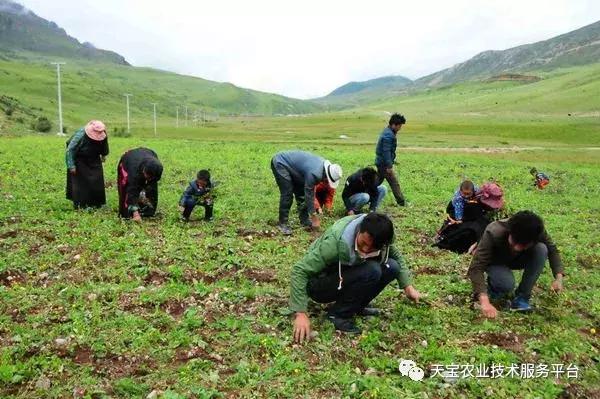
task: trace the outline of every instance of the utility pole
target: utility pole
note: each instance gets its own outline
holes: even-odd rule
[[[179,126],[179,107],[176,107],[176,128],[180,127]]]
[[[58,135],[64,135],[63,128],[62,107],[61,84],[61,80],[60,67],[61,65],[65,65],[65,62],[52,62],[51,65],[56,65],[57,75],[57,83],[58,101],[58,105],[59,127],[59,131]]]
[[[156,109],[157,103],[151,103],[153,104],[153,108],[154,112],[153,114],[154,130],[154,134],[156,138],[157,136],[157,126],[156,113]]]
[[[189,107],[185,106],[185,125],[187,128],[188,116],[188,108]]]
[[[124,95],[126,98],[126,103],[127,121],[127,132],[130,133],[130,113],[129,102],[129,98],[133,95],[131,94],[124,94]]]

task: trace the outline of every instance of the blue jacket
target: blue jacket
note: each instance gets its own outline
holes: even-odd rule
[[[394,162],[396,158],[396,154],[397,140],[396,136],[389,126],[385,128],[379,137],[376,148],[376,154],[375,165],[379,167],[384,167],[388,168],[392,167]]]
[[[203,196],[210,192],[212,187],[212,182],[209,181],[207,187],[203,188],[199,188],[197,184],[195,179],[190,182],[188,186],[182,195],[179,202],[179,206],[185,206],[187,202],[193,201],[197,203],[201,200]]]
[[[311,153],[298,150],[278,152],[272,159],[273,166],[277,169],[284,169],[289,175],[294,186],[303,186],[305,195],[305,202],[308,209],[308,213],[311,214],[315,212],[314,205],[314,188],[324,177],[324,159]]]

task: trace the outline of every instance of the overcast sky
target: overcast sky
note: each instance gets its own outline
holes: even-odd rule
[[[149,66],[218,81],[231,82],[239,86],[301,98],[310,98],[325,95],[337,87],[350,81],[359,81],[387,75],[402,75],[415,79],[465,60],[484,50],[509,48],[517,45],[543,40],[578,28],[600,19],[600,0],[425,0],[415,1],[385,0],[238,0],[171,0],[167,1],[133,0],[20,0],[21,3],[42,17],[52,20],[81,41],[89,41],[98,47],[118,52],[135,66]]]

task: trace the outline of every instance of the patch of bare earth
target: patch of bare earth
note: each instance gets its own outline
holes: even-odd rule
[[[476,338],[476,342],[485,345],[494,345],[500,348],[518,353],[524,351],[525,347],[524,345],[526,340],[525,336],[511,332],[483,332],[478,334]]]
[[[27,275],[19,270],[8,269],[0,272],[0,285],[2,286],[11,287],[15,285],[22,285],[26,283],[27,279]]]
[[[271,238],[280,236],[276,230],[270,229],[261,230],[244,228],[239,228],[241,229],[237,229],[237,235],[244,238],[246,240],[251,241],[255,238]]]
[[[69,351],[65,350],[61,356],[70,358],[76,364],[82,366],[88,366],[92,368],[96,374],[114,379],[130,376],[142,376],[151,373],[155,366],[155,361],[146,355],[116,354],[111,354],[104,356],[97,356],[90,347],[83,345],[78,345]]]
[[[169,274],[169,273],[159,270],[151,270],[148,274],[144,280],[146,284],[155,285],[155,286],[159,286],[163,284],[168,280]]]
[[[600,388],[589,389],[577,384],[568,384],[557,398],[562,399],[578,399],[582,398],[589,399],[600,399]]]

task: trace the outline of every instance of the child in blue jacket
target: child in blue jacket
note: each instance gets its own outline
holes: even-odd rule
[[[179,203],[180,209],[182,212],[182,220],[188,221],[193,210],[198,205],[205,208],[205,213],[204,220],[209,221],[213,220],[213,199],[211,192],[214,186],[211,180],[210,172],[207,170],[200,170],[197,174],[196,179],[191,181],[181,197]]]

